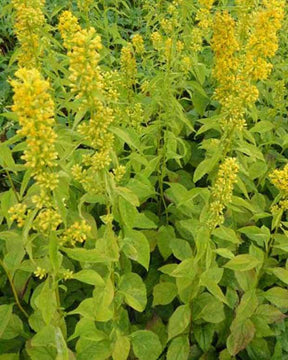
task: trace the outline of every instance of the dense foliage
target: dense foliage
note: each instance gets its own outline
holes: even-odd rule
[[[287,95],[288,66],[287,61],[288,23],[284,0],[26,0],[1,0],[0,5],[0,172],[0,360],[30,359],[35,360],[128,360],[193,360],[200,359],[283,360],[288,359],[288,188],[288,144]]]

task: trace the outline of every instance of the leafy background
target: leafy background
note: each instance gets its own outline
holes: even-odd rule
[[[288,143],[287,106],[287,15],[278,33],[279,47],[275,56],[269,60],[273,65],[273,70],[267,79],[256,82],[260,95],[255,104],[245,109],[246,127],[235,134],[220,126],[221,106],[213,95],[218,85],[213,75],[215,56],[211,47],[214,21],[202,30],[197,16],[205,1],[100,1],[82,2],[47,0],[44,9],[47,24],[42,35],[48,45],[41,54],[42,76],[50,81],[55,107],[59,184],[51,195],[56,209],[61,215],[63,224],[48,235],[34,229],[33,222],[37,212],[31,204],[31,197],[39,191],[20,157],[27,144],[16,132],[20,127],[16,113],[12,113],[13,93],[9,80],[15,77],[20,46],[15,33],[15,6],[7,0],[2,0],[0,6],[1,61],[0,84],[0,190],[0,305],[0,359],[98,359],[182,360],[193,359],[288,359],[288,339],[286,314],[288,310],[287,216],[285,211],[271,212],[271,206],[279,202],[281,195],[269,177],[274,169],[282,169],[286,163]],[[101,37],[100,66],[103,72],[113,70],[119,98],[112,106],[115,112],[115,122],[110,129],[115,138],[111,163],[106,169],[104,177],[108,182],[103,194],[86,191],[72,176],[71,165],[79,163],[82,155],[89,152],[89,147],[76,131],[77,123],[88,121],[88,114],[78,109],[69,87],[69,58],[57,27],[60,14],[68,8],[77,17],[82,28],[94,27]],[[219,170],[227,155],[237,159],[239,170],[231,201],[225,206],[225,222],[208,231],[206,217]],[[136,80],[131,88],[122,85],[121,49],[129,44],[136,34],[142,34],[146,51],[141,55],[133,53],[137,63]],[[84,244],[64,246],[58,241],[73,219],[86,221],[92,230]],[[33,216],[28,216],[22,229],[10,219],[9,208],[20,201],[31,207]],[[173,46],[170,60],[153,46],[151,35],[158,30],[165,41],[171,39]],[[214,3],[209,15],[226,10],[237,20],[238,2],[222,0]],[[126,167],[125,175],[119,183],[110,182],[112,170],[120,164]],[[163,31],[163,20],[176,20],[171,31]],[[112,212],[113,224],[103,221],[108,208]],[[44,278],[37,277],[37,267],[47,270]],[[65,279],[63,272],[73,271],[72,279]],[[189,58],[188,69],[183,66],[183,55]],[[229,139],[227,154],[220,148]],[[177,43],[182,40],[185,48],[178,52]],[[261,8],[265,1],[255,1],[254,6]],[[288,178],[283,172],[283,180],[288,190]]]

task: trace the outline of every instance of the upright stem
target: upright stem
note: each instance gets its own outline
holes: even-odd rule
[[[11,277],[7,268],[1,259],[0,260],[0,264],[4,270],[6,274],[12,290],[16,303],[21,312],[23,313],[26,318],[29,318],[29,316],[27,312],[25,311],[20,302],[19,299],[17,292],[13,283],[12,277]]]

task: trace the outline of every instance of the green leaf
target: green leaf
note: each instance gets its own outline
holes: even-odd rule
[[[17,315],[13,314],[11,314],[9,321],[8,325],[7,325],[5,330],[1,337],[2,339],[6,339],[7,340],[15,338],[23,333],[23,324],[21,320]]]
[[[8,304],[10,305],[1,305],[0,308],[0,338],[1,338],[10,320],[12,314],[13,304]]]
[[[123,187],[118,187],[120,186],[116,187],[115,192],[130,203],[135,206],[140,206],[139,200],[136,194],[134,194],[130,189]]]
[[[191,313],[190,306],[188,305],[180,305],[174,312],[171,316],[168,323],[168,340],[169,340],[180,334],[182,334],[186,329],[190,323],[191,319]]]
[[[234,244],[238,244],[240,243],[240,239],[237,236],[234,230],[226,227],[222,225],[214,230],[212,234],[219,238],[220,239],[228,241]]]
[[[166,305],[173,301],[173,300],[177,295],[177,287],[174,283],[170,282],[162,282],[154,286],[153,293],[153,306],[160,305]]]
[[[248,226],[246,227],[240,228],[238,231],[244,234],[249,238],[254,241],[261,246],[262,245],[266,243],[270,238],[270,233],[268,228],[264,227],[260,228],[255,226]]]
[[[198,165],[194,173],[193,180],[195,183],[201,179],[205,174],[207,174],[214,169],[220,158],[220,156],[218,152],[216,152],[212,157],[204,160]]]
[[[55,293],[50,286],[50,279],[48,278],[45,282],[38,297],[36,298],[35,302],[41,312],[42,316],[44,320],[47,325],[51,322],[52,318],[53,318],[57,308],[57,305]]]
[[[19,354],[13,353],[8,353],[6,354],[1,354],[0,356],[0,360],[19,360]]]
[[[284,319],[285,317],[285,315],[279,310],[275,307],[271,305],[267,304],[262,304],[261,306],[260,304],[255,313],[256,315],[260,315],[261,317],[265,319],[268,324],[280,321]]]
[[[251,255],[247,254],[242,254],[236,256],[225,264],[224,267],[231,269],[231,270],[244,271],[250,270],[262,263],[258,260],[258,259]]]
[[[135,332],[130,335],[131,337],[133,349],[134,353],[139,360],[157,360],[162,351],[162,346],[159,339],[157,335],[151,331],[145,330],[140,330]]]
[[[196,323],[193,327],[193,332],[196,340],[200,347],[204,352],[208,351],[211,345],[213,338],[215,330],[215,325],[211,324],[206,324],[196,325]]]
[[[79,281],[92,285],[103,286],[104,288],[105,284],[105,283],[103,279],[95,270],[88,269],[86,270],[82,270],[77,273],[73,274],[73,278]]]
[[[180,336],[172,340],[168,348],[167,355],[167,360],[187,360],[189,355],[190,349],[189,341],[188,336]]]
[[[280,308],[288,308],[288,290],[278,287],[273,287],[265,292],[264,295],[267,300],[273,304]]]
[[[105,262],[108,261],[112,261],[111,259],[106,257],[102,254],[100,250],[96,249],[92,249],[76,248],[72,249],[68,248],[62,248],[62,249],[71,259],[81,261],[79,262],[99,263]]]
[[[287,270],[283,268],[277,267],[278,268],[273,268],[272,271],[275,276],[287,285],[288,285],[288,270]]]
[[[126,274],[121,277],[119,284],[119,290],[124,296],[126,303],[134,309],[140,312],[144,311],[147,302],[146,293],[146,288],[144,283],[141,277],[137,274],[131,272]]]
[[[122,250],[127,257],[139,263],[144,266],[144,268],[148,271],[150,259],[150,246],[148,241],[144,234],[138,231],[134,230],[126,230],[124,239],[121,242]]]
[[[112,356],[113,360],[127,360],[129,355],[130,349],[130,341],[128,337],[126,336],[119,336],[116,341],[114,345],[114,350],[113,348]]]
[[[229,352],[232,356],[236,356],[240,351],[246,348],[249,343],[253,340],[255,333],[255,328],[253,323],[250,319],[246,319],[233,328],[233,329],[227,340],[227,348]]]
[[[192,250],[190,245],[188,242],[188,241],[176,238],[172,238],[170,241],[170,247],[174,256],[178,259],[180,260],[184,260],[193,256]]]
[[[80,345],[82,346],[77,346],[77,360],[108,360],[112,353],[111,347],[111,343],[109,341],[105,340],[98,342],[92,341],[88,339],[85,339],[87,340]]]
[[[214,251],[214,252],[224,258],[233,259],[235,256],[229,249],[225,248],[219,248],[215,250]]]

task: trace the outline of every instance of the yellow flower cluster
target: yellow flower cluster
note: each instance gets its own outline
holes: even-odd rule
[[[91,231],[91,226],[87,224],[85,220],[80,221],[82,222],[77,221],[67,229],[65,231],[62,236],[60,240],[62,244],[68,243],[73,246],[78,242],[78,243],[82,243],[86,240],[88,236]]]
[[[55,144],[56,134],[53,129],[54,121],[54,103],[49,93],[50,87],[49,82],[42,79],[39,70],[22,68],[15,73],[18,80],[12,80],[11,84],[14,90],[14,94],[13,98],[14,102],[12,109],[17,115],[21,128],[18,133],[26,138],[27,147],[22,157],[26,163],[26,167],[30,169],[32,174],[40,187],[43,197],[49,191],[55,189],[58,182],[57,174],[52,171],[56,165],[57,153],[55,149]]]
[[[135,84],[136,80],[137,69],[136,60],[134,55],[130,46],[128,45],[129,46],[124,46],[121,50],[120,65],[121,63],[121,70],[124,76],[124,82],[128,88],[132,88],[130,87]]]
[[[45,234],[51,231],[55,231],[62,222],[62,219],[60,215],[57,211],[52,208],[45,208],[39,212],[35,220],[34,219],[33,229],[34,229]]]
[[[262,6],[251,12],[253,7],[250,0],[246,0],[240,5],[240,1],[238,1],[240,10],[238,12],[239,17],[237,22],[227,11],[217,13],[214,20],[212,41],[211,46],[215,54],[215,63],[213,74],[218,82],[218,86],[215,92],[215,98],[219,101],[222,106],[222,127],[228,131],[232,126],[241,129],[245,126],[245,121],[244,117],[245,109],[251,107],[256,101],[259,95],[258,89],[255,85],[255,81],[266,79],[271,71],[272,65],[266,60],[275,54],[278,45],[277,32],[280,28],[284,13],[284,0],[263,1]]]
[[[71,90],[76,94],[76,98],[80,100],[83,107],[90,107],[95,105],[95,98],[99,97],[99,92],[104,87],[103,80],[98,64],[100,56],[98,52],[102,47],[100,36],[96,34],[96,30],[92,27],[88,29],[81,29],[76,18],[68,11],[66,11],[60,16],[59,29],[64,40],[64,45],[68,51],[70,76],[69,77]]]
[[[161,34],[157,31],[156,31],[151,34],[151,39],[153,46],[156,50],[160,50],[160,49],[162,45],[163,39]]]
[[[18,60],[21,67],[33,68],[38,66],[38,58],[41,52],[41,32],[43,31],[43,27],[45,23],[45,18],[43,14],[43,9],[45,0],[12,0],[12,4],[15,11],[15,32],[19,42],[21,46],[19,55]]]
[[[59,21],[58,28],[60,32],[63,39],[64,45],[65,47],[70,49],[72,45],[74,37],[74,36],[77,32],[81,31],[81,27],[78,23],[78,19],[69,11],[64,11],[61,15],[59,19]]]
[[[132,43],[135,49],[136,53],[142,55],[145,50],[143,37],[139,34],[135,34],[132,39]]]
[[[73,271],[71,270],[65,269],[63,272],[63,278],[64,280],[68,280],[73,279]]]
[[[271,173],[270,178],[273,185],[280,191],[283,196],[284,197],[288,197],[288,164],[286,164],[282,170],[276,169]]]
[[[41,281],[47,274],[47,273],[46,269],[42,268],[38,266],[34,272],[34,275],[40,279]]]
[[[72,168],[72,173],[76,180],[82,184],[86,191],[94,191],[94,185],[98,172],[106,167],[110,164],[110,153],[113,146],[113,135],[109,131],[109,126],[114,120],[113,110],[106,105],[107,100],[117,100],[118,94],[116,90],[110,85],[107,90],[105,86],[109,83],[113,85],[113,81],[111,81],[111,72],[106,75],[103,75],[98,63],[100,58],[99,51],[102,48],[101,39],[93,27],[86,29],[81,29],[76,18],[69,12],[65,10],[60,17],[59,29],[64,40],[64,45],[67,49],[67,53],[70,61],[69,67],[70,75],[69,77],[71,89],[79,103],[79,110],[86,110],[90,117],[89,123],[84,122],[78,126],[78,131],[89,145],[94,151],[83,156],[82,161],[82,165],[77,165]]]
[[[252,32],[247,44],[246,51],[247,62],[245,72],[251,76],[253,80],[262,80],[267,78],[272,69],[272,65],[266,59],[270,58],[275,55],[278,48],[278,41],[277,32],[281,27],[284,16],[284,12],[285,0],[263,0],[263,8],[254,14],[253,21],[251,26]]]
[[[211,27],[212,19],[211,10],[215,1],[216,0],[198,0],[198,2],[200,6],[199,10],[197,12],[196,16],[196,20],[199,22],[198,25],[201,29],[209,29],[207,28]]]
[[[239,168],[235,158],[226,158],[220,166],[217,177],[216,181],[212,189],[212,202],[210,203],[208,225],[210,229],[212,229],[224,222],[224,217],[223,213],[226,206],[231,202],[232,198],[233,191],[234,185],[237,180],[237,175]]]
[[[8,212],[9,212],[10,217],[11,221],[15,221],[14,220],[17,222],[17,226],[21,228],[22,227],[23,227],[27,214],[26,215],[27,207],[25,204],[19,203],[10,208]]]
[[[113,170],[114,178],[116,182],[120,182],[125,174],[126,170],[126,167],[122,165],[120,165],[115,169]]]

